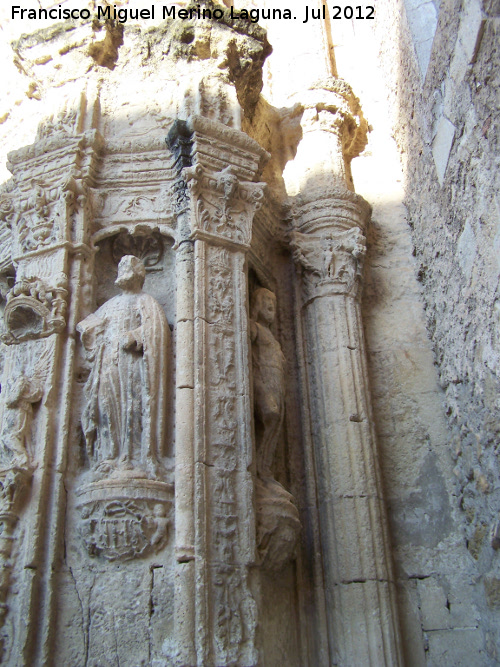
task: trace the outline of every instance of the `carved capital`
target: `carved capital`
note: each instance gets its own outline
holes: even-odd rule
[[[335,134],[341,142],[344,158],[350,160],[362,152],[367,143],[368,124],[363,115],[358,98],[354,94],[351,87],[342,79],[332,77],[318,82],[305,93],[301,95],[301,103],[304,108],[304,112],[301,124],[304,134],[319,130]]]
[[[314,236],[293,231],[291,235],[291,242],[295,260],[302,272],[305,300],[329,294],[344,294],[355,298],[360,292],[359,288],[361,281],[364,257],[366,250],[366,239],[358,227],[343,231],[333,231],[325,232],[320,236]]]
[[[82,192],[82,185],[71,176],[63,185],[48,184],[41,181],[33,180],[29,191],[22,194],[16,202],[12,200],[9,211],[4,211],[3,217],[13,230],[13,255],[21,256],[25,254],[46,249],[64,240],[64,224],[80,204]]]
[[[210,173],[200,165],[184,169],[183,176],[189,192],[191,213],[191,227],[192,237],[208,240],[222,245],[227,244],[248,247],[250,243],[252,234],[252,223],[255,212],[260,208],[264,193],[265,183],[254,183],[241,181],[230,166],[216,173]]]

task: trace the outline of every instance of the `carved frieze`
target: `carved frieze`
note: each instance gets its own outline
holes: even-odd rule
[[[352,296],[358,296],[362,274],[364,257],[366,250],[366,239],[358,227],[347,230],[324,232],[322,236],[315,236],[294,231],[291,235],[291,243],[295,261],[301,267],[306,300],[325,294],[337,293]]]
[[[125,184],[120,188],[105,192],[96,189],[92,190],[95,203],[95,227],[103,230],[117,225],[130,227],[139,224],[145,224],[154,225],[171,223],[173,219],[173,203],[175,199],[172,194],[172,185],[145,183],[142,187],[137,185],[135,172],[132,176],[128,173],[124,175]],[[133,167],[138,167],[134,162]]]

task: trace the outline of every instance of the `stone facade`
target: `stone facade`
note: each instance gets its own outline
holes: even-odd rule
[[[290,17],[276,15],[273,1],[207,3],[177,3],[165,21],[159,4],[141,19],[58,21],[3,17],[6,92],[0,101],[0,133],[6,166],[0,191],[0,289],[2,297],[0,425],[0,662],[7,665],[399,665],[491,665],[500,660],[498,621],[500,529],[495,415],[498,410],[498,183],[498,66],[498,7],[472,0],[423,3],[395,0],[376,5],[373,19],[336,19],[333,3],[290,1]]]

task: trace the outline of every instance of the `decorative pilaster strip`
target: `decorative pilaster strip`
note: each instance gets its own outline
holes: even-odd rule
[[[11,253],[16,270],[16,278],[6,310],[4,342],[10,346],[6,374],[21,372],[30,386],[38,383],[41,388],[39,395],[23,393],[17,409],[25,411],[25,419],[34,419],[33,428],[24,427],[33,475],[32,493],[29,499],[31,512],[26,518],[24,548],[15,567],[20,591],[14,624],[17,629],[11,647],[12,653],[28,664],[47,664],[51,661],[57,619],[58,599],[57,580],[63,545],[66,494],[63,481],[69,446],[69,426],[75,354],[74,329],[77,321],[86,264],[91,256],[88,231],[92,217],[90,190],[102,141],[95,129],[83,130],[86,102],[83,95],[79,112],[63,114],[68,123],[45,124],[33,145],[11,153],[9,158],[15,186],[9,196],[12,200],[11,223],[13,234]],[[5,402],[2,409],[4,417],[10,408]]]
[[[176,503],[176,594],[175,609],[176,647],[171,657],[176,665],[253,665],[257,663],[255,640],[257,610],[249,585],[249,566],[255,563],[256,556],[252,469],[254,465],[251,420],[246,269],[246,253],[251,241],[253,217],[263,196],[263,184],[251,182],[266,152],[245,134],[204,118],[195,116],[186,121],[176,121],[167,140],[179,171],[174,196],[178,230],[177,271]]]
[[[255,646],[256,606],[249,588],[248,567],[255,562],[255,523],[253,497],[251,418],[245,253],[250,243],[253,216],[263,195],[263,184],[241,182],[229,167],[213,174],[198,166],[184,171],[191,195],[192,237],[195,241],[195,484],[196,555],[198,627],[200,634],[198,644],[198,665],[253,665],[258,661]]]
[[[182,172],[192,164],[192,132],[183,120],[176,120],[169,132],[166,142],[174,156],[177,178],[173,188],[172,199],[177,223],[178,243],[176,249],[176,286],[177,290],[176,321],[177,334],[176,341],[176,392],[175,396],[176,410],[175,483],[175,552],[176,558],[174,615],[175,641],[170,658],[175,665],[197,665],[196,646],[195,551],[195,458],[194,451],[195,441],[194,424],[195,402],[194,355],[194,241],[190,238],[190,195]]]

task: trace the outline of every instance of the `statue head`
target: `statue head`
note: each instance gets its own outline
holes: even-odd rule
[[[276,311],[276,298],[273,292],[265,288],[259,288],[252,294],[251,318],[256,321],[262,321],[269,326],[274,322]]]
[[[145,267],[142,261],[133,255],[126,255],[122,257],[118,266],[118,275],[115,284],[125,291],[131,291],[133,292],[140,291],[145,281]]]

